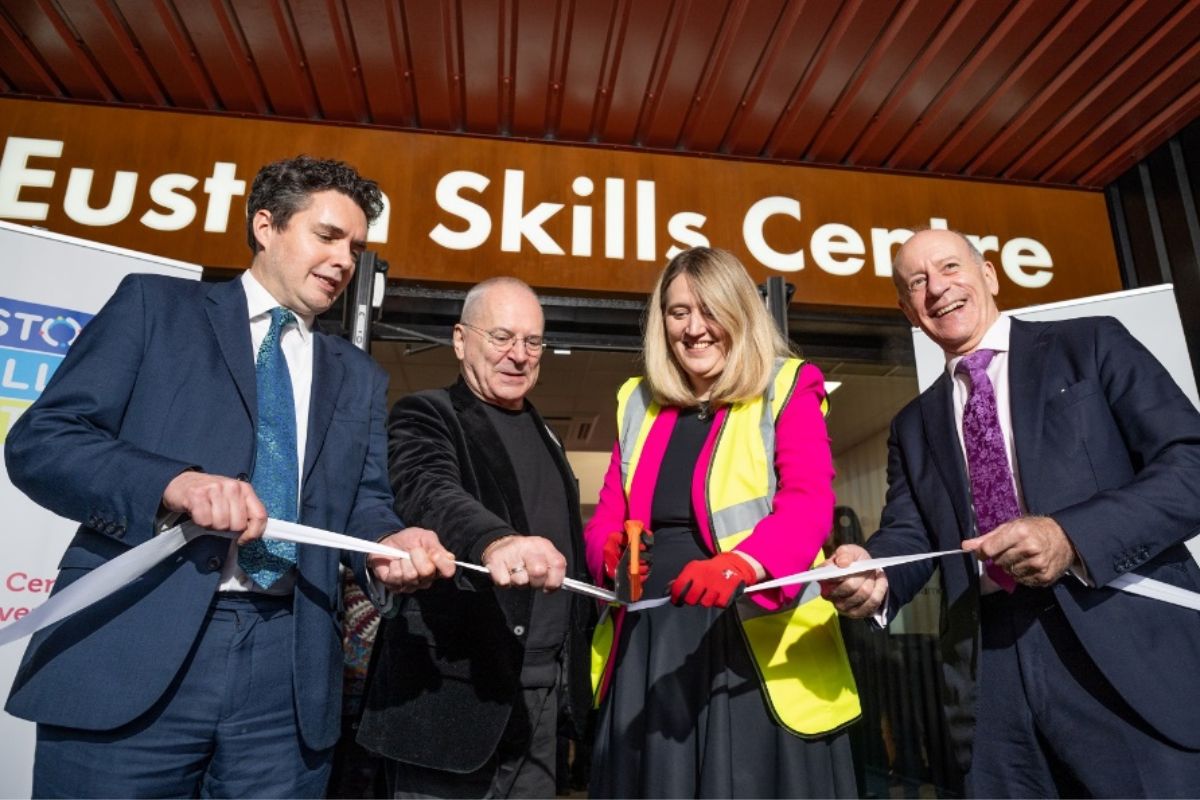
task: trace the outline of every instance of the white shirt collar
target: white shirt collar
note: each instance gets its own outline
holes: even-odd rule
[[[249,315],[250,320],[267,315],[272,309],[282,304],[269,293],[253,275],[249,269],[242,273],[242,284],[246,295]],[[295,327],[305,342],[311,334],[314,318],[293,312],[302,323]]]
[[[1001,313],[996,321],[984,335],[976,349],[988,349],[1000,352],[1007,353],[1010,347],[1011,319],[1008,315]],[[955,370],[958,364],[966,355],[954,355],[946,354],[946,361],[947,369],[951,375],[955,375]]]

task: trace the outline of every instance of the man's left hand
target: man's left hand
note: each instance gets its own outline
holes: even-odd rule
[[[1035,587],[1051,585],[1065,573],[1075,559],[1074,547],[1058,523],[1050,517],[1023,517],[1004,523],[985,535],[962,541],[963,550],[976,553],[981,560],[989,559],[999,566],[1019,583]]]
[[[496,586],[504,588],[535,588],[550,592],[558,589],[566,576],[567,561],[548,539],[536,536],[511,535],[498,540],[486,549],[482,558],[482,565],[487,567]]]
[[[368,556],[368,565],[377,579],[391,592],[408,593],[429,587],[437,578],[451,578],[456,572],[453,554],[445,549],[434,532],[423,528],[411,527],[392,534],[381,540],[381,544],[406,551],[411,558],[392,558],[374,553]]]

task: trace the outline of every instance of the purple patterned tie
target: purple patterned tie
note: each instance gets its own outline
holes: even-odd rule
[[[988,349],[980,349],[964,357],[957,366],[956,372],[968,374],[971,386],[963,414],[962,429],[978,532],[983,534],[1021,515],[1018,504],[1002,431],[999,421],[995,392],[986,370],[996,351]],[[984,563],[988,576],[1009,593],[1015,589],[1015,579],[989,560]]]

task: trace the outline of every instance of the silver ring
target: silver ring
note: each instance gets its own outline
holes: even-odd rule
[[[524,565],[517,565],[509,568],[510,574],[516,574],[524,571],[525,569]]]

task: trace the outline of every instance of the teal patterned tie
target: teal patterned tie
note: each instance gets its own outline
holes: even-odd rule
[[[259,349],[256,366],[257,378],[258,422],[256,436],[256,455],[251,483],[270,517],[286,521],[298,521],[298,483],[297,432],[293,390],[289,371],[281,346],[282,330],[296,320],[291,311],[282,307],[272,308],[270,327]],[[296,563],[296,547],[295,543],[272,540],[256,540],[239,549],[238,565],[261,587],[269,588]]]

